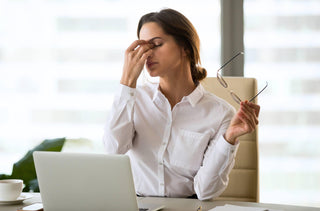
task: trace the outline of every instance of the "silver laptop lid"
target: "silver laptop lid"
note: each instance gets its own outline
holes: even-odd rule
[[[138,210],[136,197],[132,175],[129,157],[125,155],[116,155],[77,153],[45,152],[35,152],[33,153],[40,191],[44,208],[45,211],[60,211],[99,210],[111,210],[115,211],[120,210]]]

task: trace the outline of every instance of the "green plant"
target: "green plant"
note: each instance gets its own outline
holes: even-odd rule
[[[34,192],[39,192],[39,188],[35,168],[33,157],[33,152],[36,151],[55,151],[60,152],[66,140],[65,138],[58,138],[54,139],[47,139],[45,140],[40,144],[34,148],[28,151],[26,155],[21,159],[13,165],[13,169],[11,175],[0,174],[0,179],[22,179],[24,182],[25,186],[23,190],[25,192],[33,191]]]

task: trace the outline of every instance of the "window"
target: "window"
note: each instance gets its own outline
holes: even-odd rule
[[[244,4],[245,24],[245,76],[258,78],[260,83],[269,82],[269,88],[259,97],[259,102],[262,106],[259,129],[260,169],[260,202],[281,203],[314,206],[320,206],[320,149],[319,145],[320,137],[318,133],[320,126],[320,40],[320,2],[316,0],[293,1],[285,0],[246,0]]]
[[[220,0],[206,0],[196,3],[190,0],[164,1],[158,2],[143,0],[138,1],[122,0],[50,0],[41,1],[25,0],[9,0],[0,2],[0,110],[0,173],[10,174],[13,163],[17,161],[31,148],[38,144],[44,139],[61,137],[89,139],[90,151],[103,151],[102,140],[103,129],[113,97],[121,76],[124,51],[136,38],[136,29],[139,18],[146,13],[159,10],[164,7],[168,7],[178,10],[187,16],[195,26],[198,31],[202,44],[202,63],[212,75],[219,66],[220,44]],[[83,147],[83,142],[79,142],[79,148]]]

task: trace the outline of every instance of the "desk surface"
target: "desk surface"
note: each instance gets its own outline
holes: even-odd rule
[[[270,209],[274,209],[286,211],[320,211],[320,208],[309,207],[305,207],[286,205],[271,204],[257,203],[247,202],[225,201],[202,201],[195,199],[173,198],[149,197],[140,197],[137,201],[150,204],[151,203],[165,205],[166,208],[162,211],[196,211],[199,206],[202,206],[202,211],[206,211],[215,207],[227,204],[239,205],[240,206],[261,207]],[[32,193],[33,197],[24,201],[23,204],[15,205],[0,205],[0,211],[16,211],[18,208],[38,202],[41,202],[41,198],[39,193]]]

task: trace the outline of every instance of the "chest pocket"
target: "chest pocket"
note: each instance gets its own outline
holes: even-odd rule
[[[210,135],[209,133],[199,133],[180,129],[177,138],[174,142],[171,153],[170,160],[172,165],[182,168],[192,170],[197,170],[200,166],[202,162],[204,153],[207,147],[209,141]]]

